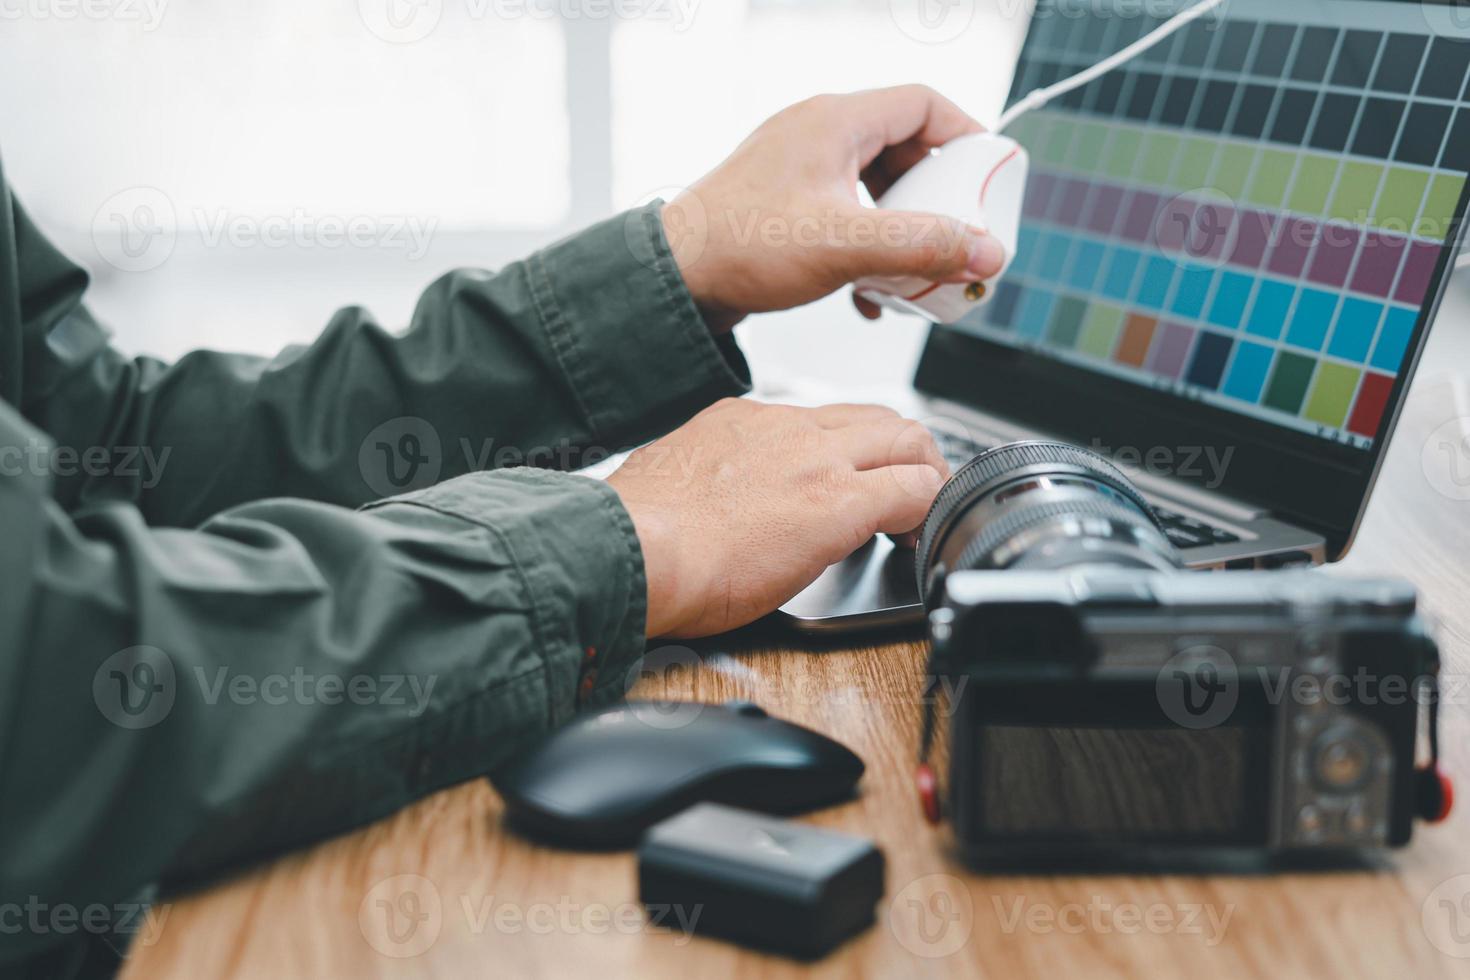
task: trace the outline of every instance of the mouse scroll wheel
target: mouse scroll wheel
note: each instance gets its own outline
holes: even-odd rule
[[[765,710],[752,702],[735,700],[727,702],[725,706],[734,713],[748,717],[762,718],[768,716]]]

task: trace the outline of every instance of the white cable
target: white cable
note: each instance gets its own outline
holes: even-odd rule
[[[1019,100],[1002,114],[993,131],[1001,132],[1020,115],[1045,105],[1057,96],[1079,87],[1131,60],[1167,38],[1188,24],[1221,5],[1226,0],[1201,0],[1193,6],[1181,12],[1148,34],[1093,66],[1054,84],[1034,90]]]

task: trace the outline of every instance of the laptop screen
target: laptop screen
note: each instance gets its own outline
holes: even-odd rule
[[[1016,121],[1008,131],[1032,156],[1017,256],[992,300],[953,328],[1360,450],[1372,449],[1423,309],[1432,302],[1436,262],[1453,241],[1470,159],[1470,16],[1456,6],[1379,0],[1229,0],[1134,61]],[[1040,0],[1019,62],[1010,100],[1083,69],[1155,28],[1187,4],[1169,0]]]

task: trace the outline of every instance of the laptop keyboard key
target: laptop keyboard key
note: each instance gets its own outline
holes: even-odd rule
[[[1209,543],[1207,540],[1185,529],[1166,525],[1165,532],[1168,539],[1177,547],[1183,549],[1197,547]]]

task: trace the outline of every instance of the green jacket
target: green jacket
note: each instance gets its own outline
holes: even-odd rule
[[[748,371],[732,340],[713,340],[681,281],[654,205],[610,220],[497,272],[450,272],[425,291],[406,333],[390,335],[358,307],[337,312],[315,343],[268,358],[199,351],[170,364],[119,355],[83,304],[88,275],[47,244],[0,176],[0,849],[0,972],[75,973],[92,930],[78,927],[90,908],[122,909],[157,882],[189,879],[372,821],[433,790],[482,774],[585,703],[617,697],[644,643],[645,585],[640,548],[627,513],[605,483],[543,468],[484,468],[510,462],[574,466],[663,433],[715,398],[746,390]]]

